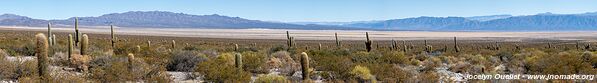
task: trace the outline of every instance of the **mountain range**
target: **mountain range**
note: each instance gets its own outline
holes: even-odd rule
[[[193,15],[181,13],[177,13],[162,11],[130,11],[132,12],[117,13],[107,14],[95,17],[78,17],[79,21],[79,25],[86,26],[105,26],[114,25],[122,27],[133,28],[137,28],[141,27],[146,28],[215,28],[238,29],[254,28],[277,29],[337,29],[341,30],[352,29],[360,29],[358,28],[338,26],[318,25],[309,24],[305,25],[292,24],[286,23],[268,22],[256,20],[251,20],[238,17],[232,17],[219,15],[215,14],[211,15]],[[33,26],[38,27],[43,26],[47,26],[47,23],[51,23],[55,26],[70,26],[74,25],[75,16],[70,18],[62,20],[49,20],[35,19],[24,16],[21,16],[13,14],[4,14],[0,16],[0,26]]]
[[[107,14],[95,17],[79,17],[79,24],[83,26],[104,26],[113,25],[130,28],[144,27],[157,28],[215,28],[238,29],[258,28],[271,29],[298,29],[321,30],[413,30],[436,31],[574,31],[597,30],[597,12],[593,12],[577,14],[564,14],[542,13],[534,15],[529,15],[515,16],[506,14],[502,15],[477,16],[469,17],[432,17],[426,16],[410,18],[369,21],[339,22],[272,22],[256,20],[251,20],[238,17],[232,17],[214,14],[212,15],[195,15],[162,11],[131,11],[129,12]],[[73,26],[75,17],[61,20],[50,20],[36,19],[13,14],[4,14],[0,16],[0,26],[33,26],[37,27],[46,26],[49,22],[56,26]]]
[[[379,22],[367,23],[358,23],[341,25],[339,26],[351,27],[355,27],[375,29],[396,30],[420,30],[443,31],[574,31],[593,30],[597,30],[597,12],[588,12],[590,13],[574,14],[564,14],[542,13],[534,15],[515,16],[509,15],[496,15],[486,16],[464,17],[425,17],[427,16],[413,18],[397,19],[387,20]]]

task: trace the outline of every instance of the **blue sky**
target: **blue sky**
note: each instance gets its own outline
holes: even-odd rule
[[[164,11],[179,12],[198,15],[215,14],[258,20],[271,21],[291,22],[310,21],[357,21],[380,20],[425,16],[447,17],[445,16],[476,16],[501,14],[526,15],[548,12],[564,14],[592,12],[597,12],[597,0],[7,0],[0,2],[0,13],[9,13],[21,15],[39,19],[64,19],[75,16],[97,16],[110,13],[120,13],[128,11]]]

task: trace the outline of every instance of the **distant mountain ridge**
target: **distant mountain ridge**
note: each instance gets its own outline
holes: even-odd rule
[[[501,15],[478,16],[468,17],[431,17],[425,16],[421,17],[398,19],[370,21],[338,22],[291,22],[287,23],[277,22],[271,22],[256,20],[251,20],[238,17],[232,17],[214,14],[212,15],[194,15],[161,11],[131,11],[129,12],[107,14],[95,17],[79,17],[79,24],[85,26],[107,26],[112,24],[118,26],[130,28],[140,27],[163,28],[215,28],[238,29],[260,28],[269,29],[298,29],[321,30],[414,30],[437,31],[574,31],[597,30],[597,12],[590,12],[578,14],[566,14],[542,13],[534,15],[513,16],[505,14]],[[45,27],[49,21],[55,26],[73,26],[75,17],[62,20],[48,20],[36,19],[13,14],[4,14],[0,16],[0,26],[34,26]]]
[[[535,15],[516,16],[506,15],[479,16],[475,17],[422,17],[399,19],[395,19],[378,22],[370,23],[364,23],[346,24],[340,26],[351,27],[371,28],[375,29],[396,30],[421,30],[444,31],[572,31],[593,30],[597,30],[597,12],[593,12],[578,14],[554,14],[549,12]]]
[[[129,11],[131,12],[117,13],[107,14],[95,17],[79,17],[79,24],[87,26],[103,26],[114,25],[124,27],[141,27],[164,28],[227,28],[236,29],[257,28],[280,29],[359,29],[357,28],[346,27],[338,26],[316,25],[302,25],[283,23],[266,22],[257,20],[251,20],[238,17],[231,17],[214,14],[212,15],[193,15],[181,13],[177,13],[161,11]],[[47,20],[33,19],[28,17],[11,14],[0,15],[0,25],[9,26],[46,26],[48,22],[50,22],[55,25],[74,25],[74,17],[68,19],[62,20]]]

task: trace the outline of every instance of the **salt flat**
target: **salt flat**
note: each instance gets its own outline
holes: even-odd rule
[[[423,39],[430,40],[439,39],[437,40],[451,39],[456,36],[460,40],[493,40],[514,41],[518,41],[528,39],[543,39],[566,40],[588,40],[597,38],[597,31],[578,31],[556,32],[452,32],[430,31],[378,31],[356,30],[296,30],[274,29],[211,29],[171,28],[167,29],[161,28],[115,28],[116,34],[119,35],[133,35],[156,36],[185,37],[217,38],[248,39],[286,39],[286,31],[287,31],[298,40],[334,40],[334,33],[338,33],[338,36],[343,40],[363,40],[365,37],[365,32],[369,32],[371,39],[376,40],[421,40]],[[102,34],[109,34],[110,32],[109,26],[94,26],[93,28],[83,27],[79,28],[81,32],[85,33]],[[36,31],[47,31],[47,27],[31,27],[9,26],[1,26],[0,30],[13,30]],[[75,28],[69,27],[53,27],[52,30],[56,32],[73,32]]]

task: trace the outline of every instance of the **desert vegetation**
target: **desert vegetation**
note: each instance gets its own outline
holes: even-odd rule
[[[459,78],[466,74],[580,74],[593,75],[597,74],[597,48],[593,42],[565,40],[490,41],[486,40],[457,40],[457,36],[450,40],[403,40],[379,41],[368,38],[370,33],[362,32],[367,38],[359,41],[351,40],[341,40],[336,32],[334,41],[318,40],[302,40],[292,36],[292,32],[286,32],[287,39],[283,40],[269,39],[226,39],[146,36],[118,35],[112,25],[109,34],[87,34],[76,27],[73,32],[51,32],[50,26],[47,33],[32,31],[0,31],[0,80],[5,81],[26,82],[153,82],[163,83],[184,81],[199,82],[246,82],[269,83],[324,82],[338,83],[353,82],[377,83],[416,82],[430,83],[435,82],[504,82],[596,82],[592,80],[466,80]]]

